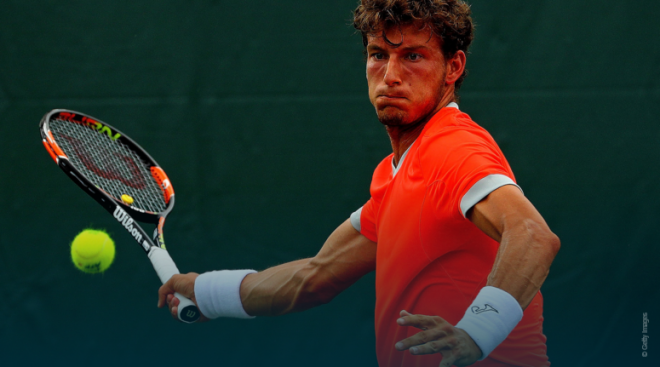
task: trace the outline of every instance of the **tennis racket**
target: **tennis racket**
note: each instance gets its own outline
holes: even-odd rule
[[[45,148],[60,168],[81,188],[110,213],[132,236],[148,256],[162,283],[170,279],[172,275],[180,273],[165,248],[163,228],[166,217],[171,211],[174,205],[175,197],[172,185],[164,171],[145,150],[123,133],[103,122],[90,116],[70,110],[56,109],[47,113],[40,122],[40,131]],[[193,302],[179,293],[174,294],[180,301],[178,308],[178,318],[185,323],[195,322],[201,314]],[[157,225],[151,239],[137,221]]]

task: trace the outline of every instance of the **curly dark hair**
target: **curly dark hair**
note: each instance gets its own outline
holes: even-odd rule
[[[433,33],[441,39],[441,51],[446,58],[451,58],[459,50],[467,53],[474,36],[474,26],[471,16],[471,7],[462,0],[361,0],[360,4],[354,11],[353,27],[361,32],[364,46],[368,44],[368,36],[381,33],[383,38],[388,44],[395,46],[400,45],[390,41],[385,35],[386,30],[395,27],[412,24],[419,24],[420,28],[430,27]],[[455,83],[455,90],[458,91],[467,73],[467,69]]]

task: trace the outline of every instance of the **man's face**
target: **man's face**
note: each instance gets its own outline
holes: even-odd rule
[[[436,111],[445,91],[446,61],[441,51],[439,38],[426,27],[421,30],[418,25],[410,25],[399,28],[394,27],[386,31],[387,39],[396,44],[403,42],[395,47],[387,43],[380,34],[368,37],[367,54],[367,76],[370,100],[376,110],[379,119],[385,126],[400,126],[417,122]]]

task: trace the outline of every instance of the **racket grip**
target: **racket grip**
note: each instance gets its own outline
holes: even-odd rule
[[[148,256],[151,261],[154,268],[162,283],[166,283],[174,274],[181,274],[167,251],[161,248],[153,246],[149,251]],[[180,302],[178,308],[178,316],[179,320],[185,323],[193,323],[198,320],[201,314],[198,308],[193,301],[177,292],[173,295],[178,298]]]

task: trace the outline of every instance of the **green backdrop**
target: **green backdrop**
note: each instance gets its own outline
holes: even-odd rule
[[[361,40],[349,26],[355,0],[320,2],[285,0],[276,2],[232,1],[0,1],[0,298],[0,365],[120,365],[319,366],[376,366],[373,328],[374,276],[368,275],[329,304],[300,314],[250,320],[223,319],[200,325],[181,325],[155,307],[159,280],[140,249],[118,224],[59,171],[41,145],[37,127],[40,117],[53,107],[79,110],[115,125],[144,146],[168,172],[179,199],[166,227],[168,248],[182,271],[267,267],[315,254],[331,231],[367,200],[369,183],[374,166],[390,152],[389,141],[367,98]],[[520,185],[562,240],[562,248],[543,287],[549,354],[554,366],[658,365],[660,327],[653,327],[660,312],[657,228],[659,224],[660,100],[660,4],[650,1],[476,1],[471,2],[478,32],[468,60],[469,75],[462,89],[461,108],[492,133],[509,159]],[[103,275],[89,276],[74,269],[69,257],[69,244],[77,232],[88,226],[108,229],[118,243],[115,264]],[[649,314],[649,356],[642,358],[642,312]]]

